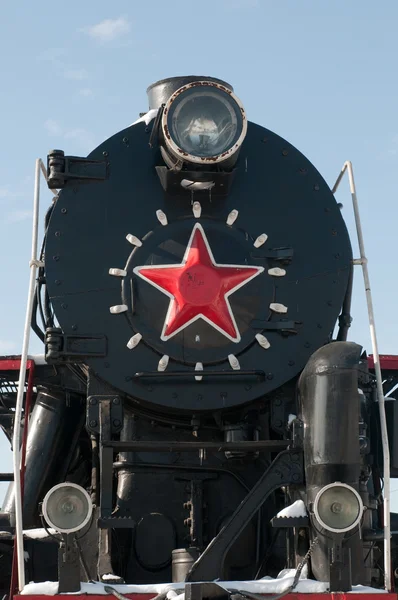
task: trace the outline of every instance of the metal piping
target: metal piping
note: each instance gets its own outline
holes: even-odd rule
[[[370,332],[376,380],[380,419],[383,454],[384,501],[383,505],[384,525],[384,582],[386,591],[391,591],[391,536],[390,513],[390,457],[387,426],[385,408],[385,402],[378,348],[371,290],[362,230],[355,184],[352,165],[351,161],[346,161],[332,189],[333,195],[336,192],[346,170],[348,175],[356,226],[360,254],[360,258],[355,260],[353,264],[360,264],[362,268],[364,281],[368,312]]]

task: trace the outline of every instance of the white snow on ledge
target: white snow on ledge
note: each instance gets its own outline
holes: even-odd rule
[[[294,502],[294,503],[278,512],[277,518],[292,518],[303,517],[307,516],[306,508],[304,503],[301,499]]]
[[[217,584],[226,589],[230,589],[246,591],[261,594],[277,594],[285,592],[293,583],[295,573],[295,569],[288,569],[282,571],[275,580],[269,576],[257,581],[229,581],[225,582],[217,581]],[[184,583],[170,583],[168,584],[128,585],[112,585],[111,587],[123,594],[157,594],[173,590],[184,588]],[[58,582],[44,582],[42,583],[30,583],[26,585],[21,593],[23,595],[53,595],[57,594],[58,588]],[[328,583],[301,578],[294,591],[302,593],[319,593],[328,592]],[[86,594],[106,594],[103,583],[81,583],[81,593]],[[358,585],[353,587],[352,593],[387,593],[384,590]],[[172,600],[184,600],[184,594],[179,594]]]
[[[159,109],[151,109],[144,115],[130,125],[131,126],[144,122],[147,127],[151,121],[157,116],[158,110]]]

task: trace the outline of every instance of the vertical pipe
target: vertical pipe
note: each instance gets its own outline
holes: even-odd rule
[[[17,549],[18,581],[19,592],[23,590],[25,583],[23,535],[22,504],[20,471],[21,465],[20,438],[20,426],[23,404],[24,391],[27,359],[30,335],[30,326],[32,315],[35,292],[35,286],[37,263],[38,221],[39,212],[40,180],[41,159],[37,159],[35,170],[34,198],[33,209],[32,243],[30,265],[30,275],[27,304],[23,336],[23,342],[21,358],[21,364],[18,385],[18,391],[14,418],[13,439],[13,462],[15,493],[15,514],[16,518],[15,541]]]

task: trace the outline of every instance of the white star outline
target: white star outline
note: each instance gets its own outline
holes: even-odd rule
[[[146,265],[135,267],[133,273],[169,297],[170,301],[160,338],[162,341],[166,341],[176,335],[199,319],[203,320],[231,341],[238,344],[241,340],[241,336],[229,301],[229,296],[248,283],[264,271],[264,267],[253,266],[249,265],[221,264],[216,263],[205,232],[201,224],[197,223],[193,228],[181,264],[153,265]],[[198,229],[201,233],[205,244],[212,264],[215,267],[255,269],[255,273],[223,295],[236,333],[236,337],[231,336],[219,326],[204,315],[200,313],[187,322],[171,334],[167,336],[165,332],[175,299],[174,295],[169,292],[140,273],[140,269],[160,269],[165,268],[169,269],[182,267],[186,264],[189,253],[191,249],[194,236]]]

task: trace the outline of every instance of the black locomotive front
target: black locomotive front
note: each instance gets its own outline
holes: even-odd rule
[[[105,141],[86,158],[71,157],[56,149],[48,157],[48,186],[61,190],[48,214],[37,298],[43,303],[46,353],[31,421],[25,497],[25,528],[40,526],[38,505],[53,485],[68,481],[87,489],[95,508],[78,551],[83,555],[83,577],[132,583],[176,581],[248,580],[279,573],[284,567],[296,568],[309,551],[311,576],[346,590],[353,583],[378,584],[376,471],[359,431],[367,431],[373,386],[358,345],[346,341],[352,280],[352,254],[348,233],[334,196],[318,171],[297,149],[276,134],[247,120],[245,109],[229,84],[210,77],[177,77],[158,82],[148,89],[149,111],[139,121]],[[294,503],[302,508],[299,515],[275,517],[281,509]],[[13,523],[13,491],[11,486],[3,509]],[[47,464],[41,474],[35,468],[39,455]],[[337,339],[332,334],[340,315]]]

